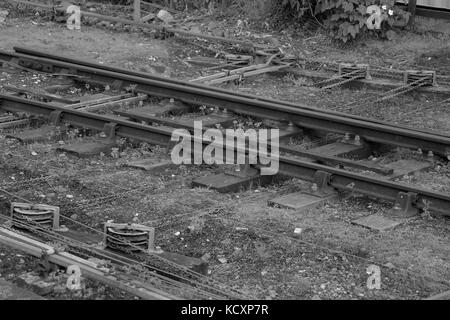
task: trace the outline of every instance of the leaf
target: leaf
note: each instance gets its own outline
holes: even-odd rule
[[[350,27],[349,25],[346,29],[348,30],[346,30],[346,34],[350,34],[351,35],[353,31],[353,28],[351,24]]]
[[[343,5],[344,12],[352,12],[354,9],[354,5],[351,3],[347,2],[346,1]]]
[[[314,13],[315,15],[320,14],[318,13],[322,12],[321,10],[322,6],[321,3],[319,3],[315,6]]]
[[[336,21],[340,19],[340,15],[338,14],[333,14],[330,18],[331,21]]]
[[[351,27],[350,23],[348,22],[344,22],[340,27],[342,31],[342,33],[344,36],[348,34],[349,32],[349,27]]]
[[[362,14],[360,15],[365,15],[366,13],[367,7],[363,5],[360,5],[357,9],[358,12]]]
[[[355,38],[357,33],[358,33],[359,26],[357,25],[353,25],[355,26],[352,26],[350,30],[350,34],[351,34],[353,38]]]
[[[323,5],[322,12],[332,9],[334,5],[327,1],[328,2],[323,3]]]

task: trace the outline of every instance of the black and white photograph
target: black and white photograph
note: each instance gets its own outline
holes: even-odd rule
[[[57,300],[70,306],[77,301],[136,301],[147,312],[162,312],[165,319],[281,319],[284,312],[304,317],[303,306],[314,303],[316,312],[327,311],[318,305],[329,301],[450,300],[450,0],[0,0],[0,300],[26,300],[32,312],[46,300]]]

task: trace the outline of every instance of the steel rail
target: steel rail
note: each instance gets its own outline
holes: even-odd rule
[[[292,122],[300,127],[342,134],[351,134],[358,135],[363,139],[370,142],[416,149],[420,148],[424,151],[430,151],[446,157],[450,157],[450,136],[433,134],[397,126],[387,123],[377,123],[353,118],[343,114],[330,113],[317,109],[286,106],[282,104],[263,101],[237,95],[233,92],[227,91],[222,92],[214,91],[209,86],[199,87],[193,86],[186,82],[174,83],[164,78],[158,79],[144,78],[110,71],[67,62],[19,54],[12,54],[19,58],[19,63],[32,67],[55,71],[60,70],[70,70],[78,75],[90,77],[99,83],[108,84],[119,82],[124,86],[134,86],[135,91],[161,97],[175,98],[189,103],[226,108],[240,114],[261,118],[265,118]],[[11,53],[0,52],[0,59],[6,56],[11,58]]]
[[[383,175],[388,175],[392,174],[394,170],[391,168],[382,167],[375,164],[365,164],[353,160],[335,156],[331,156],[313,152],[314,151],[300,150],[285,144],[279,144],[278,148],[280,152],[298,156],[307,157],[326,164],[328,163],[341,165],[343,166],[356,168],[362,170],[367,170]],[[114,111],[114,113],[123,117],[146,122],[147,123],[158,123],[162,125],[174,128],[182,128],[194,133],[195,127],[191,124],[185,124],[172,120],[149,115],[128,113],[127,111]],[[207,127],[202,129],[206,131]]]
[[[166,78],[148,73],[140,72],[113,66],[101,64],[91,61],[75,59],[70,57],[55,55],[51,53],[22,47],[14,47],[14,49],[17,53],[32,56],[46,58],[97,68],[104,70],[116,72],[144,78],[166,81],[171,83],[194,87],[232,95],[270,103],[274,103],[287,106],[322,112],[342,116],[349,118],[381,124],[388,124],[387,122],[374,119],[369,119],[359,116],[331,110],[326,110],[304,104],[272,99],[254,95],[238,92],[234,92],[220,88],[197,83],[193,83],[189,81],[184,81],[171,78]],[[391,124],[391,125],[421,132],[430,132],[425,130],[413,128],[398,124]],[[433,134],[447,136],[434,131]]]
[[[36,57],[51,59],[99,69],[138,77],[148,79],[159,80],[184,86],[207,90],[218,93],[231,94],[236,97],[240,97],[247,98],[252,100],[266,102],[270,103],[320,112],[323,112],[332,115],[345,116],[343,117],[379,124],[387,124],[415,131],[429,133],[429,131],[409,127],[403,125],[390,123],[378,120],[331,110],[326,110],[301,103],[295,103],[286,101],[267,98],[250,94],[241,93],[199,83],[174,79],[175,78],[167,78],[148,73],[141,72],[109,65],[105,65],[92,61],[77,59],[65,56],[56,55],[49,52],[31,49],[32,48],[18,47],[13,47],[17,55],[18,54],[23,54],[28,56],[29,58]],[[447,137],[449,136],[434,131],[433,134],[440,135]],[[9,54],[0,50],[0,55]],[[9,53],[10,55],[14,55],[14,53]]]
[[[59,253],[52,247],[42,242],[2,227],[0,227],[0,243],[4,244],[27,253],[38,258],[42,258],[46,254],[50,262],[66,267],[73,265],[79,266],[82,271],[84,276],[122,290],[146,300],[177,300],[181,299],[167,293],[164,293],[157,289],[146,286],[139,289],[125,283],[126,282],[116,277],[112,276],[95,266],[87,260],[81,258],[75,255],[64,251]]]
[[[412,205],[418,208],[428,208],[444,215],[450,215],[450,195],[421,188],[414,187],[378,178],[368,176],[309,162],[302,161],[291,157],[279,156],[279,173],[292,177],[313,181],[317,172],[324,172],[329,174],[329,185],[334,189],[359,193],[387,200],[392,202],[396,200],[400,192],[416,194],[416,200]],[[6,111],[31,113],[48,117],[56,112],[61,121],[76,125],[103,131],[105,127],[114,123],[115,135],[139,140],[159,145],[168,145],[173,131],[169,128],[147,126],[113,116],[90,113],[29,100],[9,95],[0,95],[0,107]]]

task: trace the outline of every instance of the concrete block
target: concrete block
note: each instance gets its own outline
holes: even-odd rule
[[[178,167],[178,166],[174,164],[171,160],[165,160],[149,158],[147,159],[140,159],[127,162],[126,165],[127,166],[134,168],[141,169],[153,174],[161,174],[170,169],[174,169]]]
[[[310,149],[309,151],[325,155],[332,156],[342,156],[353,155],[361,157],[366,157],[370,154],[370,150],[366,144],[356,145],[348,143],[338,142],[328,144]]]
[[[107,140],[101,141],[103,140],[96,140],[98,141],[82,142],[76,143],[56,148],[57,151],[70,153],[75,155],[79,157],[87,157],[91,156],[98,155],[102,152],[106,154],[110,153],[112,148],[116,145],[114,141]]]
[[[390,163],[385,165],[385,167],[390,168],[394,170],[393,174],[387,177],[390,180],[406,175],[412,174],[412,173],[428,169],[432,166],[432,162],[420,161],[413,159],[405,159]]]
[[[216,124],[220,124],[223,128],[229,127],[233,123],[234,117],[226,114],[216,114],[212,114],[204,115],[199,115],[194,118],[186,116],[180,116],[180,118],[173,120],[183,124],[189,126],[193,128],[194,124],[194,121],[202,121],[202,126],[207,127],[216,128]]]
[[[396,219],[394,220],[386,217],[380,214],[373,214],[368,216],[357,219],[352,221],[352,224],[358,225],[367,228],[374,230],[381,231],[387,231],[392,229],[404,223],[416,218],[416,217],[405,218],[401,219]]]
[[[153,105],[148,105],[144,107],[134,108],[126,110],[127,111],[121,110],[116,110],[112,112],[123,117],[133,118],[133,116],[143,116],[147,115],[154,116],[163,116],[167,115],[170,111],[170,108],[159,105],[151,104]]]
[[[206,275],[208,274],[208,263],[203,260],[199,258],[188,257],[177,253],[165,252],[161,252],[163,253],[156,253],[160,256],[175,263],[188,268],[192,270],[201,274]]]
[[[273,181],[275,176],[258,176],[260,175],[253,176],[241,177],[231,174],[223,173],[219,174],[203,177],[198,178],[192,181],[192,187],[201,187],[210,188],[217,191],[222,193],[231,192],[238,192],[242,190],[249,189],[255,186],[261,185],[262,186],[269,184]]]
[[[19,132],[7,134],[5,138],[11,138],[19,140],[22,143],[28,144],[45,141],[49,141],[49,137],[51,137],[51,131],[55,129],[51,126],[44,126],[35,129],[31,129]]]
[[[301,192],[295,192],[297,193],[292,193],[275,198],[268,201],[268,205],[271,206],[296,210],[303,209],[314,208],[325,203],[326,202],[337,197],[337,194],[332,194],[322,197]]]

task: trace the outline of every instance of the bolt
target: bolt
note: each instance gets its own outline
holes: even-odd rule
[[[434,156],[433,152],[431,151],[428,152],[428,157],[431,158]]]
[[[423,154],[422,150],[420,147],[417,151],[418,154]]]
[[[311,190],[315,192],[318,190],[318,187],[316,183],[313,183],[311,187]]]
[[[355,143],[359,145],[361,141],[360,140],[360,136],[358,135],[356,135],[354,139]]]
[[[344,137],[344,141],[348,141],[350,138],[350,134],[348,133],[346,133]]]
[[[225,114],[227,113],[227,109],[225,107],[223,110],[224,115]]]
[[[287,126],[286,130],[290,131],[294,130],[294,124],[292,122],[288,122],[288,126]]]
[[[174,98],[170,98],[169,102],[172,103],[176,102],[175,101]]]

